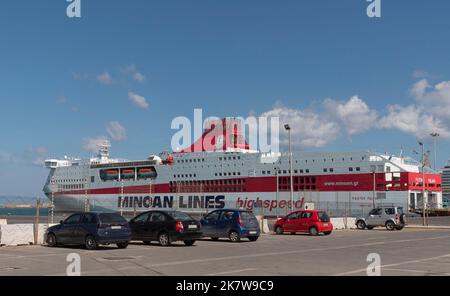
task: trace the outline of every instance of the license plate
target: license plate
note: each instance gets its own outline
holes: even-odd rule
[[[121,226],[111,226],[111,229],[121,229]]]
[[[250,231],[249,234],[256,234],[258,232],[254,231]]]
[[[324,227],[328,227],[329,225],[330,224],[326,223],[325,222]]]
[[[197,225],[189,225],[188,228],[191,229],[197,229]]]

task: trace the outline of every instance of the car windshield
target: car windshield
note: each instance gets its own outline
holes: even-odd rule
[[[176,220],[179,221],[185,221],[194,220],[191,216],[183,212],[173,211],[175,212],[168,212],[168,214]]]
[[[320,221],[323,222],[329,222],[330,220],[330,218],[326,212],[318,212],[318,216]]]
[[[118,214],[114,213],[103,213],[99,215],[100,221],[103,223],[125,223],[126,221],[123,217]]]

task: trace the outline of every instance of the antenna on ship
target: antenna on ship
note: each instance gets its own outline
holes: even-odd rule
[[[98,157],[103,161],[108,160],[110,155],[110,149],[111,145],[109,141],[107,140],[106,140],[102,142],[98,145],[99,149],[99,152]]]

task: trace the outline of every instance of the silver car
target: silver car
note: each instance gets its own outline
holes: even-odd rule
[[[373,229],[374,227],[381,226],[386,227],[387,230],[399,230],[403,229],[406,223],[406,216],[403,211],[403,207],[391,206],[382,206],[372,209],[366,216],[362,217],[358,217],[356,220],[356,225],[358,229]]]

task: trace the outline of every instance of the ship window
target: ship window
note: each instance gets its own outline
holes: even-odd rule
[[[330,168],[329,171],[332,172],[335,170],[332,168]]]
[[[95,181],[95,176],[91,176],[91,183],[94,183]]]
[[[309,169],[306,169],[306,173],[309,173]]]
[[[325,168],[324,167],[323,172],[327,172],[327,168]]]
[[[360,171],[360,167],[356,167],[356,171]]]
[[[283,174],[286,174],[288,172],[285,170],[283,170]]]
[[[215,173],[215,177],[216,176],[219,174]]]
[[[294,170],[294,173],[297,174],[298,172],[298,170]]]
[[[240,172],[238,172],[238,175],[240,175]]]
[[[262,171],[262,174],[265,175],[266,173],[266,171]]]
[[[349,171],[353,171],[353,168],[351,167],[350,166]]]
[[[304,172],[302,168],[300,171],[301,174]]]

